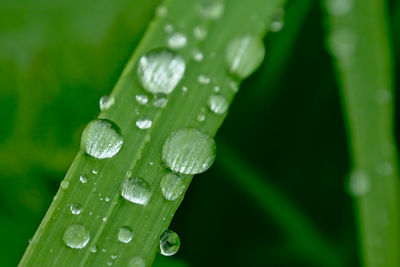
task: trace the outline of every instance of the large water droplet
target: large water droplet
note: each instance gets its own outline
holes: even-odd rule
[[[149,201],[151,197],[152,194],[150,189],[146,182],[140,178],[134,177],[132,177],[125,180],[122,185],[122,189],[121,193],[122,197],[131,202],[134,203],[142,205],[146,205]]]
[[[224,11],[224,5],[223,1],[219,0],[203,0],[198,7],[199,14],[205,18],[211,20],[215,20],[219,19],[222,15]]]
[[[154,107],[162,108],[166,106],[168,102],[168,100],[167,95],[166,95],[162,93],[159,93],[154,95],[153,104]]]
[[[156,49],[142,56],[139,62],[137,72],[139,80],[144,89],[154,94],[159,93],[167,94],[171,93],[183,77],[186,68],[185,63],[182,57],[176,53],[165,49]]]
[[[326,0],[325,3],[326,8],[329,13],[334,16],[339,16],[344,15],[350,11],[353,7],[354,3],[354,0]]]
[[[162,158],[165,163],[172,171],[185,174],[196,174],[201,173],[209,169],[214,161],[216,148],[214,140],[210,135],[193,128],[184,128],[173,133],[168,137],[163,146]]]
[[[265,51],[263,43],[261,39],[249,35],[247,35],[242,37],[233,39],[228,45],[226,52],[226,60],[228,65],[229,71],[233,74],[238,76],[241,78],[245,78],[257,69],[262,62],[265,55]]]
[[[185,34],[177,32],[174,32],[168,39],[168,47],[171,49],[179,49],[184,47],[185,45],[186,47],[187,39],[187,38]]]
[[[139,256],[137,256],[133,258],[128,262],[128,267],[146,267],[146,263],[144,259]]]
[[[85,153],[99,159],[111,158],[119,152],[123,143],[123,138],[120,131],[119,127],[111,121],[103,119],[98,119],[93,121],[88,124],[83,132],[81,140],[81,147]]]
[[[160,250],[162,255],[167,256],[171,256],[175,254],[176,254],[179,249],[180,245],[180,241],[179,237],[174,231],[170,230],[165,230],[167,231],[164,231],[160,238]]]
[[[160,183],[161,188],[162,192],[163,195],[166,200],[172,201],[178,198],[184,192],[185,188],[185,184],[181,175],[176,173],[169,173],[163,177]]]
[[[89,231],[83,226],[81,225],[73,225],[68,227],[65,231],[63,235],[63,240],[66,246],[67,246],[74,249],[81,249],[85,247],[88,243],[90,239],[90,235]]]
[[[70,206],[70,210],[73,215],[79,215],[81,213],[82,209],[80,204],[71,204]]]
[[[127,226],[124,226],[119,229],[118,238],[118,240],[123,243],[127,243],[131,242],[131,241],[133,237],[133,232],[131,228]]]
[[[100,110],[106,110],[110,108],[115,102],[115,98],[112,96],[104,96],[100,98],[99,107],[100,105]]]
[[[351,173],[351,174],[349,178],[349,193],[355,197],[359,197],[368,193],[370,189],[370,179],[368,175],[368,174],[361,170],[356,170]]]
[[[152,125],[152,121],[150,119],[146,118],[139,118],[136,122],[136,126],[140,129],[149,129]]]
[[[221,115],[225,113],[228,107],[228,103],[223,95],[212,95],[208,100],[208,105],[211,111],[215,113],[216,114]]]

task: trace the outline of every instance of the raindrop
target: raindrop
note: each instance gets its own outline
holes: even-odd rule
[[[364,171],[358,170],[354,170],[351,174],[349,178],[349,193],[355,197],[359,197],[368,193],[370,189],[370,179],[368,175]]]
[[[168,39],[168,47],[171,49],[178,49],[182,48],[187,45],[187,40],[186,35],[182,33],[176,32],[177,33],[173,33]]]
[[[185,174],[196,174],[201,173],[209,169],[214,161],[215,157],[216,148],[214,140],[210,135],[193,128],[185,128],[172,133],[166,140],[163,146],[162,157],[165,163],[172,171]]]
[[[128,267],[146,267],[146,263],[144,259],[139,256],[137,256],[133,258],[128,262]]]
[[[131,242],[131,241],[133,237],[133,232],[131,228],[127,226],[124,226],[119,229],[118,238],[118,240],[123,243],[127,243]]]
[[[174,27],[170,24],[166,24],[164,27],[164,31],[168,34],[169,34],[173,33],[174,29]]]
[[[80,204],[71,204],[70,206],[70,210],[73,215],[79,215],[81,213],[82,209]]]
[[[134,177],[132,177],[127,179],[123,182],[122,187],[121,193],[122,197],[131,202],[134,203],[142,205],[146,205],[149,201],[151,197],[152,194],[150,189],[146,182],[140,178]]]
[[[180,241],[179,237],[174,231],[170,230],[165,230],[162,234],[160,238],[160,250],[162,255],[167,256],[171,256],[177,253],[179,249],[180,245]]]
[[[105,197],[104,201],[105,199],[105,202],[109,202],[110,201],[110,197]]]
[[[163,195],[166,200],[172,201],[178,198],[184,191],[186,186],[181,175],[176,173],[169,173],[163,177],[160,183],[161,188],[162,192]]]
[[[197,117],[197,121],[200,122],[201,122],[205,121],[206,117],[207,116],[203,113],[200,113]]]
[[[260,39],[249,35],[247,35],[242,37],[233,39],[229,43],[227,47],[226,54],[226,61],[228,65],[229,71],[233,74],[238,76],[241,78],[245,78],[257,69],[262,62],[265,55],[265,51],[263,43]]]
[[[136,94],[136,99],[137,103],[141,104],[139,105],[144,105],[148,103],[148,96],[144,94],[138,94],[137,96]]]
[[[337,58],[341,58],[345,59],[352,55],[355,51],[356,49],[356,45],[357,41],[356,36],[351,30],[347,29],[341,29],[335,31],[331,33],[331,35],[329,39],[329,46],[332,52]]]
[[[270,31],[273,32],[277,32],[281,31],[284,26],[284,19],[283,21],[284,15],[284,10],[281,8],[279,8],[272,18],[272,20],[270,26]]]
[[[185,86],[183,86],[182,89],[183,92],[187,92],[188,90],[189,89]]]
[[[326,0],[325,3],[327,10],[331,15],[336,16],[340,16],[344,15],[350,11],[353,7],[354,3],[354,0]]]
[[[167,95],[162,93],[159,93],[154,95],[153,104],[154,107],[163,108],[167,105],[168,101]]]
[[[196,26],[193,31],[193,34],[196,39],[200,41],[205,39],[207,37],[208,33],[207,29],[205,27],[201,26]]]
[[[92,253],[96,253],[97,251],[97,247],[94,245],[92,245],[89,249],[90,252]]]
[[[183,58],[179,55],[171,51],[164,49],[156,49],[142,56],[139,62],[137,73],[140,82],[144,89],[153,94],[160,93],[168,94],[172,92],[183,77],[186,67]]]
[[[100,110],[106,110],[110,108],[115,102],[115,98],[112,96],[104,96],[100,98],[99,107],[100,105]]]
[[[84,176],[80,176],[79,179],[81,183],[87,183],[87,178]]]
[[[140,129],[149,129],[152,125],[152,121],[150,119],[146,118],[139,118],[136,122],[136,126]]]
[[[219,0],[203,0],[201,4],[198,6],[198,10],[200,15],[207,19],[214,20],[215,20],[219,19],[222,15],[224,11],[224,5],[223,1]]]
[[[220,91],[220,87],[219,86],[215,86],[214,88],[214,92],[218,93]]]
[[[211,79],[208,77],[204,75],[199,75],[198,78],[198,82],[201,84],[209,84]]]
[[[156,14],[160,17],[166,17],[168,13],[168,9],[165,7],[161,5],[159,6],[158,6],[156,10]]]
[[[68,189],[69,185],[69,181],[65,180],[64,180],[60,183],[60,187],[64,190]]]
[[[208,100],[208,105],[211,111],[215,113],[216,114],[221,115],[225,113],[228,107],[228,103],[223,95],[212,95]]]
[[[90,235],[89,232],[84,226],[80,225],[73,225],[68,227],[65,231],[63,235],[63,240],[66,246],[67,246],[74,249],[81,249],[85,247],[88,243],[90,239]]]
[[[203,60],[204,56],[203,54],[200,50],[196,49],[193,52],[193,59],[197,62],[199,62]]]
[[[103,119],[98,119],[93,121],[88,124],[83,132],[81,140],[81,147],[85,153],[99,159],[111,158],[119,152],[123,143],[123,138],[120,131],[119,127],[111,121]]]

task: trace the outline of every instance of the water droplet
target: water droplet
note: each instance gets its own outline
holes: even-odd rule
[[[88,124],[83,132],[81,140],[81,147],[85,153],[99,159],[111,158],[119,152],[123,143],[123,138],[120,131],[119,127],[112,122],[108,120],[102,119],[98,119],[93,121]]]
[[[281,31],[284,26],[284,19],[283,21],[284,15],[284,10],[281,8],[279,8],[272,18],[272,20],[270,26],[270,31],[273,32],[277,32]]]
[[[211,80],[210,78],[204,75],[199,75],[198,78],[198,82],[201,84],[209,84]]]
[[[166,200],[172,201],[178,198],[184,191],[186,187],[183,178],[180,174],[174,173],[169,173],[163,177],[160,183],[161,188],[162,192],[163,195]]]
[[[150,189],[146,182],[140,178],[134,177],[132,177],[125,180],[122,185],[122,191],[121,193],[122,197],[131,202],[134,203],[142,205],[146,205],[149,201],[150,199],[152,194]]]
[[[230,88],[235,92],[237,92],[239,88],[239,86],[237,82],[233,81],[232,80],[229,84]]]
[[[188,90],[189,89],[185,86],[183,86],[182,89],[183,92],[187,92]]]
[[[348,57],[352,55],[355,52],[356,48],[357,40],[356,36],[351,30],[347,29],[341,29],[333,32],[331,34],[329,38],[329,46],[333,54],[338,58],[349,60]]]
[[[140,82],[144,89],[153,94],[160,93],[168,94],[171,93],[183,77],[186,67],[183,58],[179,55],[171,51],[164,49],[156,49],[142,56],[139,62],[137,73]]]
[[[214,88],[214,92],[218,93],[220,91],[220,87],[219,86],[215,86]]]
[[[174,27],[170,24],[166,24],[164,27],[164,31],[168,34],[170,34],[174,32]]]
[[[154,107],[163,108],[167,105],[168,101],[167,95],[162,93],[159,93],[154,95],[153,104]]]
[[[200,113],[197,117],[197,121],[200,122],[201,122],[205,121],[206,117],[207,116],[203,113]]]
[[[146,267],[146,263],[144,259],[139,256],[137,256],[133,258],[128,262],[128,267]]]
[[[196,39],[200,41],[204,40],[207,37],[208,33],[207,29],[205,27],[201,26],[196,26],[193,31],[193,34]]]
[[[215,113],[216,114],[221,115],[225,113],[228,107],[228,103],[223,95],[212,95],[208,100],[208,105],[211,111]]]
[[[117,255],[111,255],[111,259],[115,260],[117,257]]]
[[[166,17],[168,13],[168,9],[165,7],[161,5],[159,6],[158,6],[156,10],[156,14],[160,17]]]
[[[81,213],[82,209],[80,204],[71,204],[70,206],[70,210],[73,215],[79,215]]]
[[[354,0],[326,0],[325,3],[327,10],[331,15],[336,16],[340,16],[344,15],[350,11],[353,7],[354,3]]]
[[[99,102],[100,110],[106,110],[110,108],[115,102],[115,98],[112,96],[104,96],[100,98],[100,104]]]
[[[198,10],[200,15],[207,19],[214,20],[215,20],[219,19],[222,15],[224,11],[224,5],[223,1],[219,0],[203,0],[201,4],[198,6]]]
[[[180,245],[180,241],[179,237],[176,233],[171,230],[168,230],[164,231],[160,238],[160,250],[162,255],[167,256],[171,256],[177,253],[179,249]]]
[[[355,197],[359,197],[368,193],[370,189],[370,179],[368,175],[364,171],[358,170],[354,170],[351,174],[349,178],[349,193]]]
[[[177,32],[174,32],[168,39],[168,47],[171,49],[179,49],[185,47],[187,43],[187,39],[185,34]]]
[[[68,189],[69,185],[69,181],[65,180],[63,180],[60,184],[61,188],[64,190]]]
[[[204,56],[203,54],[200,50],[196,49],[193,52],[193,59],[197,62],[199,62],[203,60]]]
[[[251,36],[247,35],[242,37],[233,39],[228,45],[226,52],[226,60],[228,65],[229,71],[233,74],[238,76],[241,78],[246,78],[259,67],[263,60],[265,55],[265,51],[263,43],[261,39]]]
[[[108,267],[109,266],[112,266],[112,261],[111,263],[110,261],[106,263]]]
[[[379,104],[386,104],[390,102],[392,98],[392,94],[391,91],[386,88],[381,88],[376,91],[376,99]]]
[[[152,125],[152,121],[150,119],[146,118],[139,118],[136,122],[136,126],[140,129],[149,129]]]
[[[102,220],[103,222],[107,221],[107,217],[103,217]]]
[[[105,197],[104,201],[105,199],[105,202],[109,202],[110,201],[110,197]]]
[[[378,165],[376,171],[377,169],[378,174],[386,176],[392,175],[394,171],[394,169],[393,165],[389,162],[385,161],[386,162],[382,162],[379,164]]]
[[[93,169],[92,172],[95,176],[96,175],[98,174],[98,171],[95,169]]]
[[[84,226],[80,225],[73,225],[68,227],[65,231],[63,235],[63,240],[66,246],[67,246],[74,249],[81,249],[85,247],[88,243],[90,239],[90,235],[89,232]]]
[[[144,94],[138,94],[137,96],[136,94],[136,99],[137,103],[141,104],[139,105],[144,105],[148,103],[148,96]]]
[[[131,228],[127,226],[124,226],[119,229],[118,238],[118,240],[123,243],[127,243],[131,242],[131,241],[133,237],[133,232]]]
[[[80,176],[79,179],[81,183],[87,183],[87,178],[84,176]]]
[[[185,174],[196,174],[201,173],[209,169],[214,161],[216,148],[214,140],[211,136],[196,129],[190,128],[184,128],[173,133],[168,137],[163,146],[162,157],[165,163],[172,171]]]

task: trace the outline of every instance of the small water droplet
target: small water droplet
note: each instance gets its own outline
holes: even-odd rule
[[[325,5],[327,10],[331,15],[336,16],[341,16],[346,14],[352,9],[354,4],[354,0],[325,0]]]
[[[90,246],[89,251],[92,253],[96,253],[97,251],[97,247],[95,245],[91,245],[93,246]]]
[[[174,27],[170,24],[166,24],[164,27],[164,31],[168,34],[170,34],[174,32]]]
[[[112,262],[109,261],[105,264],[107,264],[107,266],[112,266]]]
[[[348,61],[350,56],[355,52],[357,44],[357,39],[355,34],[350,30],[346,28],[338,30],[332,32],[329,38],[329,46],[333,54],[338,58],[346,59]]]
[[[201,173],[209,169],[214,161],[216,148],[214,140],[211,136],[196,129],[190,128],[185,128],[172,133],[166,140],[163,146],[162,158],[165,163],[172,171],[185,174],[196,174]]]
[[[183,178],[180,174],[174,173],[169,173],[163,177],[160,183],[161,188],[162,192],[163,195],[166,200],[172,201],[176,199],[180,196],[181,196],[184,191],[186,187]]]
[[[102,220],[103,222],[107,221],[107,217],[103,217]]]
[[[197,121],[200,122],[201,122],[205,121],[206,117],[207,116],[203,113],[200,113],[197,117]]]
[[[131,242],[131,241],[133,237],[133,232],[131,228],[127,226],[124,226],[119,229],[118,238],[118,240],[123,243],[127,243]]]
[[[87,178],[84,176],[80,176],[79,178],[80,182],[84,184],[85,183],[87,183]]]
[[[93,169],[92,172],[95,176],[96,175],[98,174],[98,171],[95,169]]]
[[[198,78],[198,82],[201,84],[209,84],[211,80],[210,78],[204,75],[199,75]]]
[[[110,197],[106,196],[108,197],[105,197],[104,201],[105,199],[105,202],[109,202],[110,201]]]
[[[160,251],[162,255],[167,256],[171,256],[177,253],[179,249],[180,245],[180,241],[179,237],[174,231],[170,230],[165,230],[162,234],[160,238]]]
[[[79,215],[81,213],[82,209],[80,204],[71,204],[70,206],[70,210],[73,215]]]
[[[222,15],[224,11],[224,5],[223,1],[219,0],[203,0],[198,7],[199,14],[206,19],[215,20],[219,19]]]
[[[137,103],[141,104],[139,105],[144,105],[148,103],[148,96],[144,94],[138,94],[137,96],[136,94],[136,99]]]
[[[139,118],[136,122],[136,126],[140,129],[149,129],[152,125],[152,121],[150,119],[146,118]]]
[[[233,74],[238,76],[241,78],[246,78],[259,67],[263,60],[265,55],[265,51],[263,42],[258,38],[248,35],[242,37],[231,40],[228,45],[226,52],[226,59],[229,71]]]
[[[216,114],[221,115],[225,113],[228,107],[228,103],[223,95],[213,95],[209,97],[208,101],[208,105],[211,111],[215,113]]]
[[[218,86],[214,86],[214,92],[218,93],[220,91],[220,87]]]
[[[200,50],[196,49],[193,52],[193,59],[197,62],[199,62],[203,60],[204,56],[203,54]]]
[[[273,32],[277,32],[281,31],[284,26],[284,10],[281,8],[279,8],[276,12],[272,18],[272,20],[270,26],[270,31]]]
[[[392,95],[391,91],[386,88],[381,88],[376,91],[376,101],[380,104],[385,104],[389,103],[392,99]]]
[[[386,176],[392,175],[394,171],[394,169],[393,165],[389,162],[385,161],[387,162],[382,162],[379,164],[378,165],[376,171],[377,169],[378,174]]]
[[[349,193],[355,197],[359,197],[364,195],[368,193],[370,189],[370,179],[368,175],[364,171],[358,170],[354,170],[351,174],[349,178]]]
[[[89,232],[84,226],[80,225],[73,225],[68,227],[67,228],[63,235],[63,240],[66,246],[67,246],[74,249],[81,249],[85,247],[88,243],[90,239],[90,235]]]
[[[182,89],[183,92],[187,92],[188,90],[189,89],[185,86],[183,86]]]
[[[146,205],[149,201],[151,197],[152,194],[150,189],[146,182],[140,178],[134,177],[133,177],[126,179],[122,184],[122,189],[121,193],[122,197],[131,202],[134,203],[142,205]]]
[[[117,255],[113,255],[115,254],[111,255],[111,259],[115,260],[117,257]]]
[[[196,26],[193,30],[193,34],[196,39],[200,41],[204,40],[207,37],[208,33],[207,29],[203,26]]]
[[[168,47],[173,50],[178,49],[185,47],[187,43],[187,39],[185,34],[178,32],[174,32],[168,39]]]
[[[156,14],[160,17],[166,17],[168,13],[168,9],[164,6],[160,5],[161,6],[158,6],[156,10]]]
[[[182,57],[174,52],[164,49],[156,49],[142,56],[139,62],[137,72],[139,80],[144,89],[153,94],[160,93],[168,94],[172,92],[183,77],[186,66]]]
[[[100,105],[100,110],[106,110],[110,108],[115,102],[115,98],[112,96],[104,96],[100,98],[99,107]]]
[[[230,88],[235,92],[237,92],[239,88],[239,86],[237,82],[233,81],[232,80],[229,84]]]
[[[60,187],[64,190],[68,189],[69,185],[69,181],[65,180],[64,180],[60,183]]]
[[[137,256],[133,258],[128,262],[128,267],[146,267],[146,263],[144,259],[139,256]]]
[[[119,127],[111,121],[103,119],[98,119],[93,121],[88,124],[83,132],[81,140],[81,147],[85,153],[95,158],[100,159],[110,158],[117,154],[121,148],[123,143],[123,138],[120,131]]]
[[[163,108],[167,105],[168,101],[167,95],[162,93],[159,93],[154,95],[153,104],[154,107]]]

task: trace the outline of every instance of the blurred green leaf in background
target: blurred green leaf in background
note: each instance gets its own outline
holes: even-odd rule
[[[244,82],[216,139],[220,154],[211,170],[194,179],[172,223],[180,235],[182,245],[179,253],[172,260],[157,256],[154,266],[359,266],[357,233],[352,198],[346,193],[345,186],[349,169],[348,146],[340,99],[331,58],[325,47],[324,13],[319,0],[289,0],[286,6],[283,29],[265,37],[266,57],[260,69]],[[80,135],[85,125],[98,114],[98,99],[110,92],[152,18],[160,0],[106,1],[72,0],[68,1],[0,0],[0,241],[0,266],[16,266],[48,207],[79,146]],[[400,1],[389,2],[394,53],[399,56]],[[246,177],[253,177],[253,184],[247,182]]]

